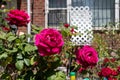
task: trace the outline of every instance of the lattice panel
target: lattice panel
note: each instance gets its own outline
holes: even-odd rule
[[[89,8],[88,6],[83,7],[83,6],[79,7],[72,7],[70,11],[70,24],[71,26],[75,26],[78,28],[74,30],[78,33],[80,34],[78,35],[73,35],[71,38],[71,42],[72,40],[73,44],[78,45],[90,45],[92,41],[93,37],[92,26],[92,13]]]

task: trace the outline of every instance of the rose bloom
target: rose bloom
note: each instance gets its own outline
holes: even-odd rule
[[[103,62],[104,64],[110,61],[108,58],[105,58]]]
[[[98,75],[101,77],[110,77],[108,76],[112,75],[112,69],[108,67],[104,67],[106,68],[102,68]]]
[[[60,31],[55,30],[57,29],[47,28],[49,29],[45,29],[40,32],[40,33],[35,35],[35,45],[37,46],[39,54],[41,55],[39,56],[46,56],[55,54],[59,54],[61,51],[62,47],[64,43],[62,36],[59,32]]]
[[[87,69],[80,67],[82,68],[79,68],[78,72],[82,73],[82,72],[86,70]]]
[[[2,30],[6,32],[9,32],[10,30],[10,28],[6,27],[2,27]]]
[[[86,68],[87,67],[92,67],[96,65],[98,61],[98,54],[95,49],[90,46],[87,45],[83,47],[82,48],[77,50],[76,55],[76,59],[78,63],[82,65],[82,66]]]
[[[75,31],[74,28],[70,28],[72,29],[70,30],[72,34],[76,32]]]
[[[115,70],[112,70],[112,74],[113,76],[117,76],[118,74],[119,73]]]
[[[117,80],[117,78],[111,77],[106,78],[109,80]]]
[[[112,58],[111,61],[111,62],[115,62],[116,60],[116,58]]]
[[[70,25],[66,23],[65,22],[64,27],[68,28]]]
[[[29,24],[30,18],[26,12],[22,10],[9,10],[11,11],[7,14],[7,18],[6,19],[10,25],[23,26],[27,26],[28,22]]]
[[[120,74],[120,66],[119,67],[118,65],[117,70]]]

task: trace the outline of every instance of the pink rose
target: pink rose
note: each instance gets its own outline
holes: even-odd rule
[[[83,67],[87,68],[88,67],[92,67],[96,65],[98,61],[98,55],[95,49],[90,46],[87,45],[83,47],[82,48],[77,50],[76,54],[76,58],[77,62],[83,66]]]
[[[7,15],[6,21],[7,20],[8,21],[10,25],[23,26],[25,26],[29,23],[30,19],[30,18],[26,12],[22,10],[10,10],[10,11]]]
[[[102,77],[110,77],[108,76],[112,75],[112,69],[108,67],[104,67],[106,68],[102,68],[100,72],[99,71],[99,76]]]
[[[61,51],[62,47],[64,43],[62,36],[60,33],[58,33],[60,32],[55,29],[50,28],[42,30],[39,34],[36,34],[35,39],[35,45],[37,46],[40,56],[46,56],[55,54],[59,54]]]

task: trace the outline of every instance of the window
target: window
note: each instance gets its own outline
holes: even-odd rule
[[[67,1],[65,0],[48,0],[48,4],[49,2],[48,7],[48,12],[47,16],[48,14],[47,18],[48,22],[47,20],[47,26],[51,27],[55,26],[53,27],[57,27],[62,23],[66,23],[67,21],[67,4],[66,6]]]
[[[119,0],[53,0],[48,0],[48,4],[47,11],[48,9],[47,26],[50,27],[54,27],[58,26],[62,23],[66,23],[69,22],[69,16],[70,18],[69,14],[68,9],[69,11],[69,6],[76,7],[85,6],[89,6],[91,10],[93,15],[92,17],[93,27],[101,27],[107,25],[107,24],[112,22],[112,23],[116,21],[116,18],[120,17],[119,16],[119,14],[115,14],[119,12],[118,9],[116,11],[116,1],[117,1],[118,4],[119,2]],[[118,19],[117,21],[119,21]]]

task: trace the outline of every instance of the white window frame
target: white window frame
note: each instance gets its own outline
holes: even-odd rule
[[[119,0],[115,0],[115,22],[119,22],[119,15],[120,7],[119,3],[120,1]]]
[[[49,10],[67,10],[67,22],[68,24],[70,19],[69,18],[69,13],[71,4],[71,0],[67,0],[67,5],[66,3],[67,7],[65,8],[49,8],[49,0],[45,0],[45,28],[48,28],[48,16]]]
[[[67,23],[71,22],[70,21],[70,19],[69,14],[72,1],[71,0],[67,0],[67,8],[49,8],[49,0],[45,0],[45,28],[49,27],[48,26],[48,16],[49,10],[59,10],[63,9],[63,10],[67,9]],[[119,13],[120,9],[120,4],[119,6],[120,1],[119,0],[115,0],[115,23],[119,22],[120,20],[119,18],[120,16],[119,17],[120,11]],[[94,27],[94,30],[99,30],[103,29],[103,27]],[[117,26],[117,25],[116,24],[116,26]]]

